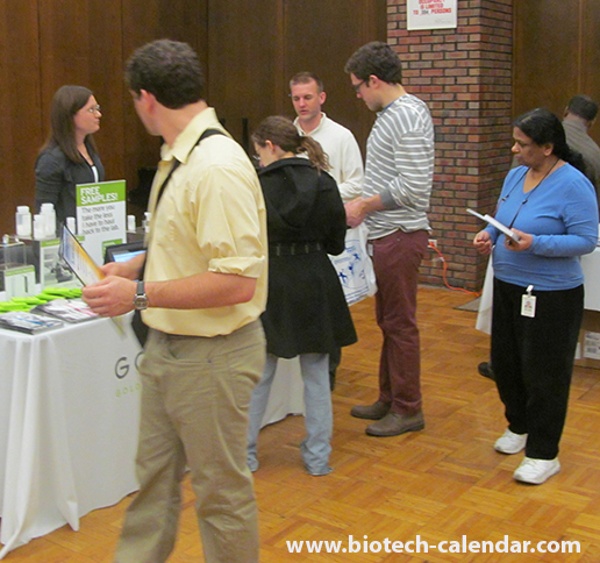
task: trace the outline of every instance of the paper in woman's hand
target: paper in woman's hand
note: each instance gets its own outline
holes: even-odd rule
[[[511,229],[495,219],[495,218],[487,214],[483,215],[467,207],[466,211],[471,214],[488,223],[504,234],[511,239],[516,242],[520,242],[520,237]]]

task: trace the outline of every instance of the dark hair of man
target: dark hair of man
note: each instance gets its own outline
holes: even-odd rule
[[[75,136],[75,128],[74,117],[76,113],[86,105],[93,94],[87,87],[73,85],[64,85],[57,90],[53,97],[50,113],[50,131],[46,141],[39,151],[41,152],[51,147],[58,146],[68,159],[77,163],[81,163],[85,161],[78,149]],[[85,143],[92,152],[97,152],[93,137],[89,134],[85,139]]]
[[[371,75],[375,75],[381,80],[390,84],[401,84],[402,80],[402,64],[398,56],[387,43],[377,41],[368,43],[359,48],[349,59],[345,66],[345,72],[354,74],[358,79],[367,81]]]
[[[549,144],[553,145],[552,154],[571,164],[582,172],[586,171],[581,155],[577,152],[571,150],[567,143],[564,129],[561,122],[556,115],[544,108],[536,108],[521,115],[514,121],[513,126],[518,128],[538,146]]]
[[[576,95],[568,102],[567,110],[571,113],[591,122],[596,118],[598,111],[598,104],[592,100],[589,96],[583,95]]]
[[[130,90],[138,95],[144,90],[154,95],[157,101],[164,106],[171,109],[178,109],[190,104],[195,103],[202,99],[205,84],[203,72],[197,56],[193,49],[186,43],[164,39],[160,39],[147,44],[137,49],[126,63],[125,80]]]
[[[301,84],[305,84],[309,83],[313,81],[317,83],[318,92],[320,93],[324,91],[324,85],[322,80],[315,74],[311,72],[306,71],[302,71],[295,74],[290,80],[289,84],[290,90],[294,85]]]
[[[292,121],[286,117],[280,116],[270,116],[263,120],[254,132],[251,137],[252,142],[261,147],[265,147],[268,140],[274,145],[276,145],[286,152],[290,152],[296,155],[302,153],[306,153],[310,162],[318,170],[329,170],[329,164],[327,156],[324,152],[320,144],[309,136],[301,136],[298,132]]]

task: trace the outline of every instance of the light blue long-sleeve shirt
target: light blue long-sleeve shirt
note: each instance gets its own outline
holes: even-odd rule
[[[495,245],[493,252],[494,275],[502,281],[525,287],[533,285],[535,289],[544,291],[572,289],[583,283],[583,275],[579,257],[594,250],[598,240],[599,221],[597,200],[594,188],[588,179],[571,165],[566,164],[547,177],[533,190],[527,193],[522,192],[527,167],[522,166],[512,169],[505,179],[495,216],[501,223],[534,236],[531,247],[525,251],[519,252],[508,250],[504,244],[505,236],[491,226],[486,227]]]

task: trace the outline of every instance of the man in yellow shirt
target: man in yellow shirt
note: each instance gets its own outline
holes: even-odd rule
[[[109,316],[124,314],[134,308],[143,310],[143,321],[150,327],[140,368],[142,383],[141,425],[137,462],[140,491],[128,509],[115,559],[119,562],[166,561],[175,543],[180,505],[180,483],[187,465],[190,469],[206,562],[258,562],[257,512],[251,477],[246,460],[247,411],[253,387],[260,378],[265,360],[265,339],[259,318],[265,306],[267,290],[267,244],[265,207],[256,173],[247,155],[220,125],[215,112],[203,99],[204,78],[196,55],[188,44],[159,39],[138,49],[127,62],[126,77],[136,111],[149,133],[165,140],[150,198],[151,221],[143,280],[137,282],[145,257],[135,257],[129,262],[104,266],[106,279],[84,289],[84,298],[97,313]]]

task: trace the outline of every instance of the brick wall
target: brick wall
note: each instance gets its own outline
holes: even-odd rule
[[[458,27],[454,29],[419,31],[406,31],[406,0],[387,0],[388,41],[398,53],[403,63],[403,84],[408,91],[426,101],[431,110],[435,126],[436,146],[435,175],[429,216],[432,227],[431,238],[435,238],[447,266],[446,281],[443,276],[442,262],[434,260],[438,256],[432,250],[421,271],[421,282],[477,290],[481,288],[487,260],[477,255],[472,246],[472,237],[483,225],[464,211],[468,207],[492,213],[504,177],[510,166],[511,153],[512,0],[457,0]]]

